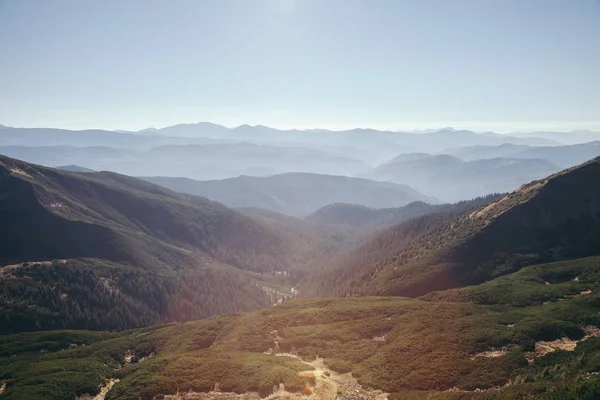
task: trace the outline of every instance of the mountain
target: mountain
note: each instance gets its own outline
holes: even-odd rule
[[[198,122],[200,123],[180,124],[159,129],[145,130],[140,131],[137,133],[148,134],[153,134],[174,137],[184,137],[193,138],[197,137],[214,138],[220,138],[227,139],[229,134],[230,129],[224,126],[207,122]]]
[[[167,399],[207,399],[314,398],[348,400],[357,399],[552,400],[593,400],[600,396],[599,358],[600,354],[600,319],[597,312],[600,295],[600,256],[555,263],[536,265],[477,286],[437,292],[420,299],[392,297],[370,297],[335,299],[297,299],[260,311],[120,332],[52,331],[0,336],[0,376],[5,400],[35,399],[46,400],[96,397],[108,400]]]
[[[403,153],[387,161],[386,163],[406,162],[411,161],[416,161],[429,158],[431,157],[431,154],[427,153]]]
[[[400,153],[419,152],[429,152],[438,153],[450,148],[479,145],[493,146],[507,143],[536,146],[554,146],[562,143],[547,139],[531,137],[519,137],[452,129],[432,130],[426,133],[411,133],[359,128],[341,131],[334,131],[322,129],[298,130],[282,130],[260,125],[253,126],[244,125],[234,128],[230,128],[206,122],[193,124],[181,124],[158,129],[150,128],[135,132],[122,131],[88,130],[75,131],[71,130],[43,128],[19,128],[5,127],[0,130],[0,147],[17,146],[37,147],[42,146],[108,147],[122,149],[144,151],[161,146],[173,146],[204,145],[214,143],[237,144],[241,142],[278,147],[298,147],[327,152],[342,158],[356,159],[369,165],[377,165]],[[333,171],[312,170],[305,172],[334,173]],[[75,161],[66,163],[81,164]]]
[[[561,143],[547,139],[531,137],[518,137],[507,135],[497,135],[481,134],[466,130],[447,129],[437,130],[432,130],[422,134],[364,129],[360,128],[340,131],[334,131],[322,129],[304,130],[282,130],[260,125],[255,126],[245,125],[233,128],[226,132],[221,127],[215,130],[212,124],[201,123],[195,124],[178,125],[157,130],[157,132],[166,136],[172,135],[175,130],[180,134],[183,130],[186,136],[204,137],[216,139],[227,138],[231,140],[248,141],[272,145],[276,143],[281,145],[286,143],[304,147],[323,149],[340,154],[350,154],[353,158],[360,157],[362,161],[369,163],[380,163],[398,153],[419,152],[439,152],[449,148],[456,147],[458,142],[464,146],[475,145],[499,145],[505,143],[510,143],[523,145],[544,146],[557,145]]]
[[[448,202],[453,202],[482,196],[492,193],[508,192],[529,181],[545,177],[552,173],[556,172],[561,169],[549,161],[538,159],[503,158],[483,159],[466,162],[449,155],[442,154],[429,156],[419,155],[416,159],[413,155],[407,159],[404,154],[359,176],[371,179],[409,185],[422,192]]]
[[[506,143],[521,145],[542,146],[560,145],[561,142],[543,138],[531,137],[518,137],[507,135],[484,133],[478,133],[467,130],[443,129],[437,131],[416,135],[423,151],[434,152],[439,152],[445,149],[456,147],[457,143],[461,143],[465,146],[486,145],[498,145]]]
[[[43,128],[21,128],[5,127],[0,130],[0,147],[20,146],[31,147],[56,146],[91,147],[107,147],[123,149],[147,150],[151,148],[163,145],[174,145],[203,144],[221,142],[217,139],[205,138],[169,137],[152,134],[140,134],[129,132],[91,129],[87,130],[74,130]]]
[[[566,144],[577,144],[600,140],[600,131],[584,130],[576,130],[574,131],[565,132],[553,131],[537,131],[524,133],[522,132],[512,133],[511,136],[522,138],[529,137],[535,137],[560,142]]]
[[[452,155],[466,161],[470,161],[480,159],[501,157],[535,159],[543,159],[563,168],[568,168],[582,163],[594,157],[600,156],[600,141],[564,146],[548,146],[540,147],[505,144],[498,146],[476,146],[455,148],[444,151],[444,154]]]
[[[413,202],[401,207],[376,209],[354,204],[340,203],[331,204],[327,206],[323,207],[306,217],[306,220],[321,223],[319,224],[339,225],[357,228],[375,228],[388,227],[424,215],[449,211],[456,208],[464,208],[467,204],[471,207],[475,204],[486,204],[500,196],[498,195],[489,195],[485,197],[453,204],[429,204],[419,201]]]
[[[306,215],[328,204],[339,202],[351,203],[375,208],[401,206],[417,200],[435,203],[440,201],[420,193],[408,186],[351,177],[303,173],[289,173],[263,177],[243,176],[221,180],[205,181],[196,181],[184,178],[150,177],[143,179],[178,192],[203,196],[235,208],[252,207],[298,216]]]
[[[59,129],[43,128],[22,128],[4,127],[0,132],[0,146],[105,146],[110,143],[115,147],[129,147],[136,146],[142,138],[137,135],[129,133],[121,133],[104,130],[83,130],[79,131]]]
[[[416,201],[402,207],[377,209],[355,204],[341,203],[336,203],[325,206],[319,209],[305,218],[310,221],[316,221],[327,224],[347,226],[357,228],[374,228],[394,225],[414,217],[431,213],[443,207],[443,205],[431,205],[420,201]]]
[[[498,146],[473,146],[459,147],[446,150],[442,153],[456,157],[464,161],[472,161],[481,159],[498,158],[512,158],[520,152],[532,148],[531,146],[510,144],[509,142]],[[536,158],[544,158],[542,157],[533,157]]]
[[[359,247],[336,257],[324,265],[309,279],[299,287],[303,295],[340,296],[351,294],[379,294],[409,296],[417,296],[436,290],[480,283],[535,263],[597,255],[600,251],[600,185],[595,184],[600,180],[600,157],[582,165],[522,186],[517,190],[486,206],[474,207],[468,210],[426,215],[390,228]]]
[[[0,237],[0,321],[0,394],[4,400],[40,399],[169,400],[198,399],[325,398],[329,399],[590,400],[600,397],[600,283],[600,158],[525,185],[511,194],[448,205],[377,233],[358,247],[324,262],[314,253],[295,266],[291,259],[303,257],[297,243],[325,241],[328,234],[337,235],[348,229],[255,209],[237,212],[202,198],[178,194],[143,181],[111,173],[74,173],[41,167],[2,157],[0,168],[0,214],[4,229]],[[287,285],[278,266],[288,264],[292,270],[312,269],[300,286],[289,292],[328,297],[270,302],[266,297]],[[224,315],[183,323],[163,323],[200,315],[209,308]],[[415,214],[431,206],[413,202]],[[61,329],[65,327],[92,328],[96,331]],[[388,294],[387,298],[354,295]],[[66,258],[46,259],[60,252]]]
[[[76,165],[65,165],[63,166],[58,166],[57,169],[66,171],[75,172],[81,172],[85,173],[96,172],[96,171],[83,167]]]
[[[545,159],[564,168],[568,168],[582,163],[592,158],[600,156],[600,141],[572,145],[570,146],[548,147],[534,147],[520,151],[513,156],[521,158],[538,158]]]
[[[176,320],[185,320],[264,307],[272,304],[272,296],[288,287],[294,272],[324,253],[331,252],[334,245],[322,237],[318,241],[321,247],[314,245],[315,240],[289,226],[284,235],[270,225],[241,214],[204,198],[178,194],[144,181],[108,172],[81,174],[43,167],[0,156],[0,216],[3,226],[0,236],[0,306],[0,319],[10,321],[0,326],[0,332],[56,328],[121,329]]]
[[[221,179],[243,175],[265,175],[289,172],[301,172],[324,173],[352,175],[367,169],[367,165],[360,161],[320,150],[300,147],[290,147],[259,145],[247,143],[212,143],[203,145],[167,145],[144,149],[117,148],[101,146],[82,147],[66,146],[14,146],[0,147],[0,154],[30,162],[52,167],[74,164],[98,171],[106,170],[133,176],[146,176],[157,175],[180,176],[198,179]]]

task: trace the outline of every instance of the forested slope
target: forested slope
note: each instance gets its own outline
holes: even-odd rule
[[[122,329],[173,320],[188,320],[222,313],[244,311],[268,306],[274,301],[273,292],[289,284],[289,278],[307,263],[335,249],[335,244],[312,248],[305,232],[298,232],[292,227],[284,234],[263,221],[246,216],[204,198],[178,194],[143,181],[112,173],[78,173],[56,170],[0,157],[0,218],[3,228],[0,232],[0,314],[12,322],[1,327],[2,332],[55,328]],[[274,276],[275,271],[287,273]]]
[[[600,253],[600,184],[600,158],[554,175],[546,179],[530,183],[490,204],[456,212],[434,214],[420,217],[391,228],[361,246],[330,261],[301,285],[301,294],[308,296],[338,296],[362,294],[375,294],[419,296],[431,291],[479,283],[535,263],[581,257]]]

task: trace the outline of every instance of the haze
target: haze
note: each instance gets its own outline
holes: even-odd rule
[[[600,400],[600,0],[0,0],[0,400]]]
[[[419,1],[399,0],[326,0],[116,1],[0,1],[0,63],[0,123],[19,127],[90,128],[135,130],[208,120],[230,127],[246,124],[300,129],[311,128],[348,129],[359,127],[392,130],[428,129],[448,127],[498,131],[600,129],[598,114],[600,107],[600,4],[594,0]]]

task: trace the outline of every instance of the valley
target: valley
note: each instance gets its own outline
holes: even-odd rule
[[[0,1],[0,400],[600,400],[600,51],[600,0],[400,0],[304,0]]]
[[[415,399],[591,399],[600,394],[600,320],[596,313],[600,294],[598,187],[600,158],[526,184],[508,194],[495,194],[450,204],[430,204],[419,200],[395,207],[378,208],[335,202],[304,216],[291,216],[255,207],[231,208],[193,194],[182,194],[142,180],[113,173],[57,170],[4,157],[0,158],[0,214],[4,223],[0,251],[0,375],[4,399],[212,399],[235,400],[291,398],[352,400]]]

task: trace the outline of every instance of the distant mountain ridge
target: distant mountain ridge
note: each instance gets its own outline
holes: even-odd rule
[[[600,141],[591,142],[564,146],[538,147],[521,145],[505,144],[498,146],[476,146],[464,147],[446,150],[444,153],[458,157],[465,161],[471,161],[479,159],[503,157],[530,159],[544,159],[563,168],[568,168],[577,165],[595,157],[600,156]]]
[[[57,169],[66,171],[75,172],[82,172],[87,173],[96,172],[94,170],[76,165],[66,165],[62,166],[58,166]]]
[[[347,226],[358,228],[379,228],[393,226],[408,220],[425,215],[449,211],[466,207],[467,205],[484,204],[498,198],[500,194],[491,194],[487,196],[469,201],[460,202],[455,204],[429,204],[419,201],[413,202],[401,207],[391,208],[382,208],[376,209],[354,204],[340,203],[336,203],[323,207],[306,217],[307,220],[314,221],[324,224],[329,224]]]
[[[369,168],[363,162],[326,151],[312,148],[293,146],[288,147],[247,143],[205,143],[207,144],[169,145],[162,145],[146,149],[136,149],[101,146],[78,147],[74,146],[14,146],[0,147],[0,154],[25,161],[52,167],[63,165],[77,165],[98,171],[111,171],[133,176],[178,176],[201,180],[230,178],[245,174],[259,176],[290,172],[307,172],[343,175],[353,175]]]
[[[440,203],[437,199],[421,194],[409,186],[342,176],[302,173],[289,173],[264,177],[243,176],[223,180],[197,181],[181,178],[155,177],[147,177],[143,179],[179,192],[203,196],[235,208],[254,207],[296,216],[307,215],[328,204],[340,202],[357,204],[376,208],[401,206],[416,201],[423,201],[431,203]]]
[[[436,155],[420,154],[405,154],[397,157],[388,162],[374,168],[370,171],[359,176],[364,178],[410,185],[421,192],[437,197],[446,202],[454,202],[479,197],[491,193],[508,192],[531,180],[542,178],[560,170],[559,167],[546,160],[540,159],[502,158],[479,159],[471,161],[464,161],[454,156],[443,154]]]
[[[295,130],[281,130],[260,125],[254,126],[242,125],[232,129],[209,123],[181,124],[159,129],[149,128],[137,132],[94,130],[71,131],[62,129],[4,127],[0,133],[0,146],[53,146],[57,145],[84,146],[104,146],[125,149],[146,150],[150,148],[165,145],[185,145],[221,142],[233,143],[246,142],[269,145],[309,147],[315,149],[324,149],[342,156],[358,159],[369,164],[378,164],[400,153],[413,152],[439,152],[454,147],[459,143],[463,145],[497,145],[505,143],[539,146],[560,145],[556,141],[532,137],[528,138],[500,135],[479,134],[471,131],[450,129],[440,130],[420,134],[369,129],[352,129],[341,131],[321,129]]]

